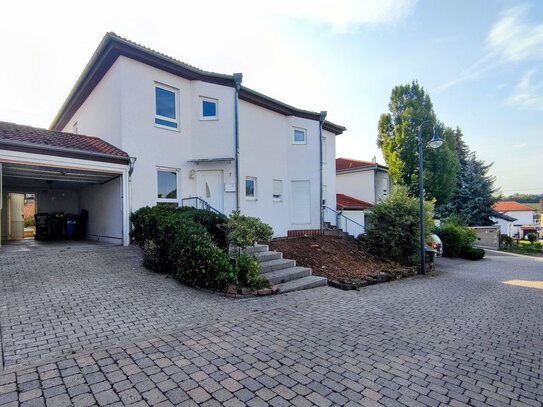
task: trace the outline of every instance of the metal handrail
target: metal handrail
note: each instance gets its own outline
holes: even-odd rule
[[[333,225],[347,233],[355,237],[365,233],[365,226],[349,218],[343,214],[343,211],[339,212],[329,207],[325,206],[323,207],[324,217],[323,215],[324,222],[327,222]]]
[[[181,201],[181,206],[184,207],[192,207],[196,209],[206,210],[222,216],[225,216],[222,212],[213,207],[206,201],[198,197],[191,197],[187,198],[183,198]]]

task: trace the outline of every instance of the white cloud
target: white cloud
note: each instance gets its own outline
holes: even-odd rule
[[[485,55],[464,71],[456,78],[449,81],[436,88],[436,92],[443,91],[461,82],[478,78],[484,74],[502,65],[509,63],[543,61],[543,23],[533,23],[529,21],[529,9],[524,6],[518,6],[509,9],[502,13],[487,35]]]
[[[517,85],[513,93],[507,100],[507,104],[514,107],[535,110],[543,110],[543,79],[534,79],[534,75],[536,75],[536,69],[531,69],[525,73]]]

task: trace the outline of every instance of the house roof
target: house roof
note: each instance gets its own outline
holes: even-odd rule
[[[372,208],[373,204],[354,198],[344,194],[336,194],[336,204],[337,210],[362,210]]]
[[[336,158],[336,171],[338,172],[345,171],[360,170],[377,169],[388,170],[388,167],[371,161],[364,161],[346,158]]]
[[[535,209],[529,206],[519,203],[515,201],[499,201],[494,204],[493,209],[496,211],[501,212],[524,211],[531,211],[535,212]]]
[[[124,163],[128,162],[129,157],[127,153],[121,150],[97,137],[83,135],[49,130],[6,122],[0,122],[0,149],[76,158],[89,159],[97,161],[102,161]]]
[[[496,213],[492,216],[495,218],[499,218],[510,222],[513,222],[519,219],[503,214],[504,213]]]
[[[49,128],[56,130],[64,128],[72,116],[87,98],[119,56],[123,56],[191,80],[197,80],[231,87],[235,87],[234,75],[228,75],[205,71],[148,48],[109,32],[104,37]],[[320,113],[299,109],[262,94],[246,87],[242,86],[239,92],[239,98],[246,101],[285,115],[294,116],[315,120],[320,120]],[[324,129],[337,135],[343,133],[347,128],[325,120],[323,124]]]

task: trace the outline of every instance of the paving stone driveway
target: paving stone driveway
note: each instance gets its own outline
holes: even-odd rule
[[[71,256],[61,271],[50,270],[56,277],[27,275],[28,280],[37,279],[34,294],[24,294],[19,290],[30,287],[13,272],[12,267],[37,261],[22,257],[9,267],[2,266],[1,334],[15,358],[5,360],[20,364],[40,356],[22,352],[13,336],[31,326],[41,334],[62,325],[68,340],[84,330],[93,330],[96,337],[81,346],[82,352],[50,361],[59,351],[48,347],[42,361],[30,367],[10,366],[0,376],[0,405],[164,405],[255,406],[408,405],[494,405],[543,406],[543,290],[503,284],[507,280],[543,280],[543,261],[492,255],[482,262],[443,261],[442,272],[432,277],[412,279],[365,288],[359,292],[341,292],[329,287],[265,299],[236,301],[192,290],[141,269],[137,252],[122,247]],[[62,295],[78,304],[72,308],[57,300]],[[71,291],[62,285],[63,275],[80,283],[70,282]],[[46,320],[41,323],[30,314],[31,310]],[[59,345],[62,351],[78,344]],[[84,351],[103,344],[102,350]],[[115,338],[115,332],[124,328],[121,337]],[[85,294],[90,297],[90,306],[83,301]],[[100,329],[91,325],[104,320]],[[12,301],[4,299],[4,294],[13,295]],[[51,258],[44,261],[63,265]],[[40,283],[48,294],[39,292]],[[86,273],[76,271],[87,265]],[[129,341],[145,335],[147,339]]]

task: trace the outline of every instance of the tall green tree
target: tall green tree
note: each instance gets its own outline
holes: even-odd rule
[[[419,192],[418,129],[420,124],[427,120],[437,124],[440,135],[445,141],[444,145],[437,149],[426,148],[426,144],[431,138],[433,134],[432,124],[426,124],[422,128],[424,166],[425,196],[427,200],[436,199],[436,210],[445,205],[451,197],[455,189],[457,176],[460,167],[455,150],[455,144],[454,131],[445,127],[437,121],[430,97],[416,80],[410,84],[396,86],[392,91],[389,106],[389,112],[381,115],[378,126],[379,131],[377,144],[382,150],[392,178],[396,184],[406,186],[411,195],[417,196]]]
[[[494,185],[495,177],[491,176],[488,172],[492,164],[487,164],[476,155],[463,140],[463,135],[460,128],[457,128],[455,133],[456,145],[456,151],[461,168],[457,180],[455,191],[449,202],[442,208],[439,214],[444,217],[454,215],[462,224],[470,226],[485,226],[492,225],[494,222],[490,219],[493,214],[492,206],[496,201],[495,192],[497,191]]]

